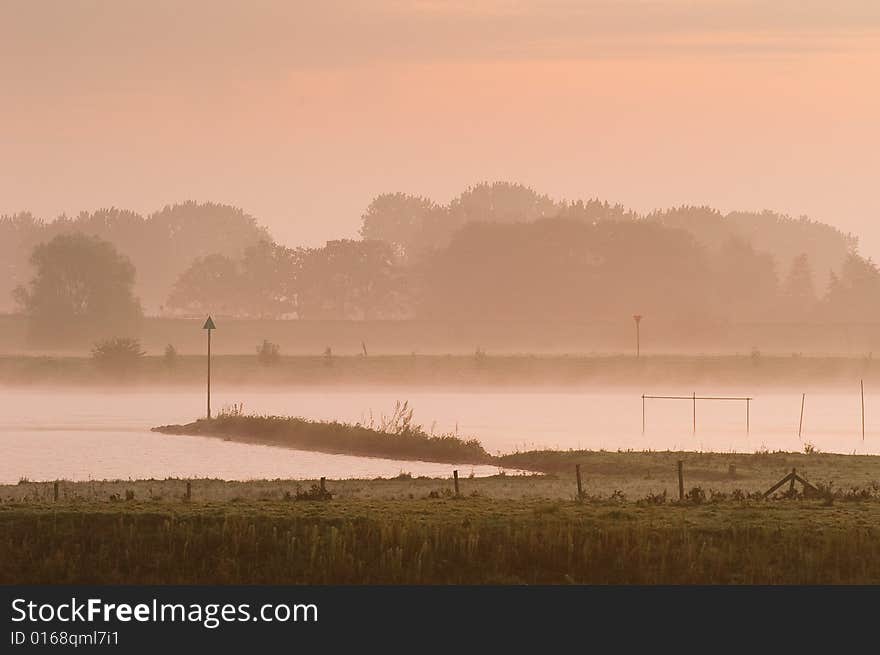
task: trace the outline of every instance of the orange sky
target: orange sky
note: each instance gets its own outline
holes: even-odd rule
[[[595,0],[535,2],[291,2],[207,0],[135,2],[1,0],[0,15],[0,214],[27,208],[44,217],[115,204],[144,212],[187,198],[238,204],[265,222],[282,242],[311,244],[356,233],[362,208],[380,191],[403,190],[445,201],[473,182],[498,179],[520,181],[558,198],[600,197],[645,210],[683,203],[806,214],[862,236],[863,252],[880,259],[880,198],[874,189],[880,165],[880,8],[877,1],[747,0]]]

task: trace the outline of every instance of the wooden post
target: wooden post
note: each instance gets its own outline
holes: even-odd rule
[[[59,483],[56,479],[53,486],[53,492],[54,500],[56,503],[59,499]]]
[[[860,379],[861,399],[861,419],[862,437],[863,442],[865,438],[865,408],[864,385],[864,381]]]
[[[679,500],[682,501],[684,500],[684,493],[683,470],[683,461],[679,460],[677,463],[678,480],[679,492]]]
[[[805,397],[805,393],[802,394],[802,403],[801,407],[798,434],[799,438],[803,437],[802,436],[803,420],[804,415]]]
[[[795,482],[797,478],[796,472],[796,468],[792,468],[792,471],[790,477],[791,483],[790,481],[789,493],[793,495],[793,494],[795,490]]]
[[[320,487],[322,494],[326,494],[326,478],[322,476],[320,479]]]
[[[575,468],[576,470],[576,474],[577,490],[578,500],[583,500],[583,491],[582,484],[581,469],[580,464],[576,464]]]
[[[186,499],[187,501],[191,500],[192,492],[191,486],[191,482],[187,480],[186,485]]]
[[[454,486],[455,496],[460,496],[458,470],[454,470],[453,472]]]
[[[746,400],[747,414],[746,418],[747,434],[750,434],[750,402],[751,398],[747,398]]]
[[[693,396],[693,432],[695,435],[696,431],[696,395],[694,391]]]

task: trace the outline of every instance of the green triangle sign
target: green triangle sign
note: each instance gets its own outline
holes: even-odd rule
[[[209,316],[206,321],[203,327],[203,329],[210,330],[216,329],[216,327],[213,321],[211,316]]]

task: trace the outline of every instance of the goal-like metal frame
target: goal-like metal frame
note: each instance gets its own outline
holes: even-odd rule
[[[745,402],[746,408],[746,433],[750,434],[750,404],[753,399],[752,397],[716,396],[697,396],[695,392],[690,396],[642,395],[642,433],[644,436],[646,429],[646,400],[650,399],[665,400],[688,400],[693,402],[693,433],[696,434],[696,405],[698,400],[713,401],[740,401]]]

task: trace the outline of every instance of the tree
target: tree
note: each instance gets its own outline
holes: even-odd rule
[[[301,318],[369,319],[381,315],[394,314],[395,302],[399,297],[399,278],[396,274],[396,263],[394,251],[391,245],[381,241],[359,241],[345,239],[327,242],[324,248],[309,250],[304,259],[299,284],[299,310]]]
[[[393,244],[402,257],[412,260],[422,255],[432,245],[426,242],[426,227],[431,223],[440,221],[445,210],[432,200],[399,192],[381,194],[372,201],[363,215],[360,233],[364,240],[378,240]]]
[[[241,300],[240,311],[249,316],[263,318],[277,318],[296,312],[298,300],[298,283],[306,251],[301,248],[292,249],[264,240],[253,246],[246,248],[240,264],[239,292]]]
[[[776,310],[778,283],[774,259],[770,254],[758,251],[748,242],[738,237],[730,237],[711,259],[714,274],[717,303],[716,310],[731,320],[740,321],[764,319],[768,313]]]
[[[619,320],[632,314],[632,306],[653,317],[681,318],[688,315],[704,316],[709,306],[711,275],[704,253],[689,234],[651,223],[606,221],[594,225],[576,220],[554,218],[528,223],[470,223],[455,235],[449,247],[437,253],[425,267],[425,290],[419,306],[419,316],[429,319],[529,320]]]
[[[140,304],[133,294],[135,269],[129,259],[117,252],[113,245],[95,237],[75,233],[61,235],[34,248],[30,261],[36,272],[28,288],[20,285],[14,292],[14,297],[28,317],[29,335],[38,342],[61,344],[87,338],[135,330],[142,316]]]
[[[195,259],[177,280],[166,304],[171,308],[194,314],[212,313],[230,315],[236,314],[240,304],[240,285],[238,264],[229,257],[219,254],[214,254]]]
[[[880,319],[880,270],[870,258],[866,259],[852,252],[844,262],[840,275],[833,278],[829,284],[828,292],[822,303],[825,317],[835,321],[848,321],[861,322]]]
[[[784,308],[791,318],[802,318],[813,310],[817,300],[813,277],[813,273],[807,253],[802,253],[793,260],[790,270],[783,286],[783,300]]]

